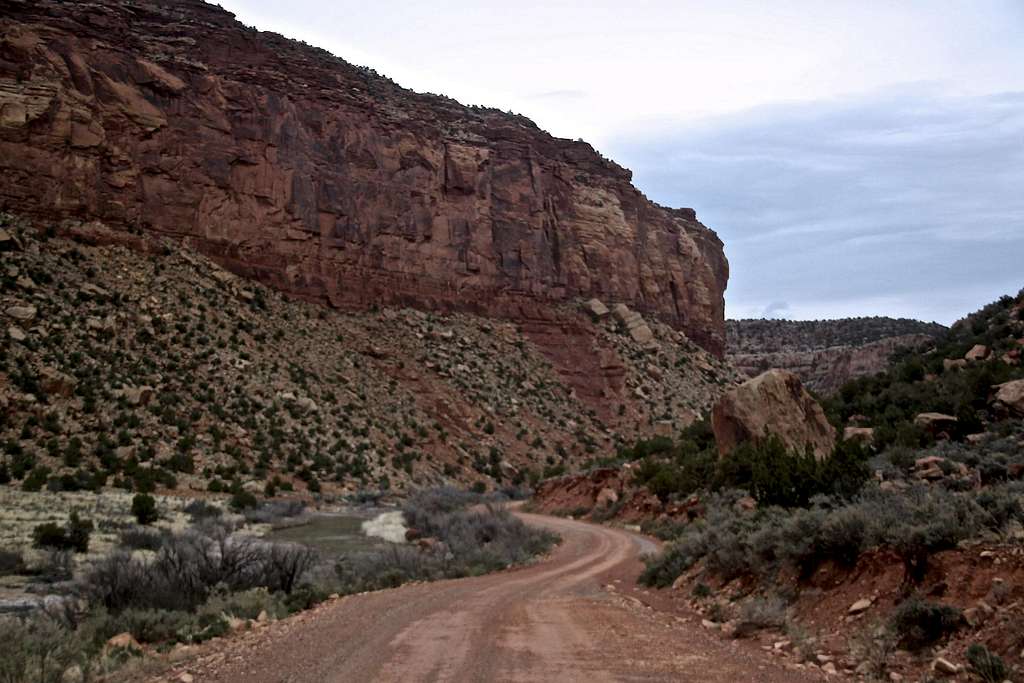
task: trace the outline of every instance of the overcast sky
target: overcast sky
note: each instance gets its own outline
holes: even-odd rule
[[[948,323],[998,297],[1024,288],[1024,0],[937,0],[793,2],[642,0],[631,2],[440,0],[421,2],[330,0],[221,0],[242,22],[321,46],[349,61],[371,67],[409,88],[523,113],[557,136],[585,139],[633,171],[635,185],[660,204],[690,207],[723,238],[732,267],[726,307],[729,317],[821,318],[860,315],[907,316]]]

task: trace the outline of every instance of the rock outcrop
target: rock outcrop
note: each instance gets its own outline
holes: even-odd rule
[[[821,407],[805,389],[795,374],[781,370],[771,370],[732,389],[719,399],[712,411],[712,426],[720,456],[727,456],[736,446],[748,441],[757,441],[772,435],[779,437],[789,450],[802,452],[809,447],[819,459],[831,454],[836,440],[836,432],[827,419]]]
[[[292,295],[354,310],[377,304],[464,311],[518,319],[554,302],[591,297],[626,303],[632,310],[671,325],[716,355],[724,352],[724,290],[729,272],[720,241],[689,209],[668,209],[652,203],[631,185],[631,174],[583,142],[552,138],[523,117],[407,91],[369,69],[356,67],[315,48],[243,26],[221,8],[194,0],[163,4],[152,0],[100,0],[85,7],[55,0],[7,0],[0,11],[0,206],[51,221],[96,219],[128,231],[146,231],[181,239],[237,274],[257,279]]]
[[[1024,380],[1017,380],[997,385],[995,399],[1003,404],[1012,412],[1019,416],[1024,417]]]

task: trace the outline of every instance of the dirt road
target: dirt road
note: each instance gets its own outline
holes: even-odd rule
[[[650,541],[624,531],[552,517],[521,514],[528,523],[552,529],[564,539],[548,559],[530,567],[481,577],[407,586],[393,590],[347,597],[227,642],[224,647],[176,669],[171,678],[188,671],[197,682],[214,681],[238,683],[403,681],[599,682],[604,681],[782,682],[820,680],[802,672],[787,670],[755,651],[702,629],[698,623],[646,607],[628,593],[640,568],[639,555],[652,549]]]

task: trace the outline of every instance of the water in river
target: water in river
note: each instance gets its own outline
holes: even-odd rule
[[[267,535],[268,540],[301,543],[315,548],[328,555],[337,555],[375,548],[387,543],[404,541],[404,528],[401,524],[401,512],[378,509],[362,509],[336,513],[313,513],[306,524],[274,530]]]

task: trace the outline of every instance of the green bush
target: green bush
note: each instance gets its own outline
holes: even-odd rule
[[[774,436],[760,442],[743,443],[725,458],[719,458],[710,428],[705,421],[696,423],[686,430],[674,446],[670,440],[640,441],[632,448],[619,451],[621,459],[640,459],[640,464],[635,472],[636,480],[664,502],[674,498],[683,498],[703,489],[720,490],[727,488],[741,488],[747,490],[760,504],[787,507],[807,506],[814,496],[823,494],[851,498],[859,492],[870,475],[867,449],[855,442],[840,442],[829,457],[819,460],[809,453],[793,453],[788,451],[780,439]]]
[[[917,650],[933,644],[956,631],[963,624],[963,615],[959,609],[949,606],[923,601],[916,597],[912,597],[901,604],[894,612],[891,618],[891,625],[899,640],[900,645],[910,650]]]
[[[138,550],[143,550],[158,551],[162,546],[165,538],[164,534],[159,531],[136,527],[123,531],[120,536],[119,542],[122,547]]]
[[[969,646],[966,655],[972,673],[978,676],[985,683],[1001,683],[1009,678],[1009,671],[1002,658],[988,650],[984,645],[976,643]]]
[[[242,511],[248,509],[259,507],[259,502],[253,493],[243,490],[237,490],[232,496],[229,503],[232,509],[236,511]]]
[[[72,511],[69,521],[63,528],[51,522],[36,526],[33,531],[33,541],[35,546],[39,548],[48,548],[58,550],[71,550],[78,553],[87,553],[93,524],[90,520],[82,520],[76,511]]]
[[[87,675],[92,669],[92,663],[99,653],[95,644],[71,631],[62,623],[48,616],[38,616],[25,619],[0,616],[0,680],[4,683],[20,683],[30,681],[41,683],[61,683],[75,666]]]
[[[159,518],[155,499],[150,494],[141,493],[135,495],[132,500],[131,511],[140,525],[146,526],[156,522]]]
[[[22,490],[29,492],[36,492],[41,491],[46,484],[50,474],[50,469],[45,466],[38,466],[33,468],[29,474],[24,479],[22,483]]]
[[[746,574],[769,578],[782,566],[792,566],[807,578],[826,560],[852,567],[862,552],[873,547],[887,547],[896,551],[904,561],[906,587],[913,587],[924,577],[931,555],[986,532],[1001,533],[1014,521],[1024,522],[1024,510],[1020,504],[1024,484],[1012,483],[979,491],[957,493],[936,487],[920,486],[904,491],[885,492],[871,487],[849,502],[838,498],[816,498],[809,509],[760,506],[752,513],[736,509],[735,502],[743,492],[725,491],[707,497],[705,517],[676,529],[676,537],[659,554],[648,558],[641,580],[648,585],[667,586],[696,562],[704,559],[707,569],[727,579]]]
[[[21,553],[3,550],[0,550],[0,576],[6,576],[25,572],[25,564]]]
[[[189,515],[192,523],[196,524],[205,520],[220,518],[223,514],[222,508],[200,499],[190,501],[182,510]]]
[[[773,435],[761,442],[749,442],[742,444],[720,462],[715,483],[718,488],[729,487],[746,489],[760,504],[787,507],[806,507],[815,495],[834,495],[848,499],[858,493],[871,474],[867,462],[868,455],[861,445],[855,442],[840,441],[830,456],[819,460],[811,453],[793,453],[788,451],[780,439]]]

